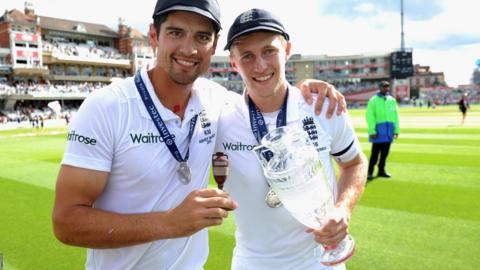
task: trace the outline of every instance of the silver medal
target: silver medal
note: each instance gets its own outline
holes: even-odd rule
[[[272,208],[277,208],[281,206],[282,204],[276,193],[275,193],[270,186],[266,196],[265,201],[268,206]]]
[[[180,162],[180,165],[178,169],[178,173],[180,174],[180,182],[185,185],[189,184],[191,180],[191,170],[187,163],[188,162]]]

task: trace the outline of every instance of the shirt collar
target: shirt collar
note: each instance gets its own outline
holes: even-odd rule
[[[299,104],[304,101],[304,99],[299,89],[288,84],[289,93],[287,103],[287,123],[293,122],[300,119],[300,115],[299,110],[300,106]],[[248,122],[250,118],[248,106],[248,98],[247,89],[245,88],[243,92],[243,103],[244,105],[242,111],[243,116]]]

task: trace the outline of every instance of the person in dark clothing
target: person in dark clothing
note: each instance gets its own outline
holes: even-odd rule
[[[468,99],[468,93],[464,93],[461,98],[457,103],[459,106],[459,108],[462,113],[462,119],[461,124],[463,125],[466,118],[468,108],[469,109],[470,109]]]

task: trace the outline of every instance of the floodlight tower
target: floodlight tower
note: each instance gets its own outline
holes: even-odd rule
[[[404,35],[404,13],[403,4],[403,0],[400,0],[401,8],[401,43],[400,50],[403,51],[405,50]]]

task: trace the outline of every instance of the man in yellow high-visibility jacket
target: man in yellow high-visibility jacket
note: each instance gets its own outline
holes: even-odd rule
[[[399,119],[397,102],[389,93],[390,85],[388,81],[382,81],[379,85],[379,90],[376,95],[370,98],[366,113],[366,118],[368,125],[368,130],[369,140],[372,144],[372,148],[369,163],[367,180],[373,180],[373,176],[374,168],[377,163],[379,154],[380,154],[380,160],[378,164],[378,177],[392,177],[385,169],[386,160],[389,153],[390,146],[393,140],[397,138],[400,130],[399,125]]]

